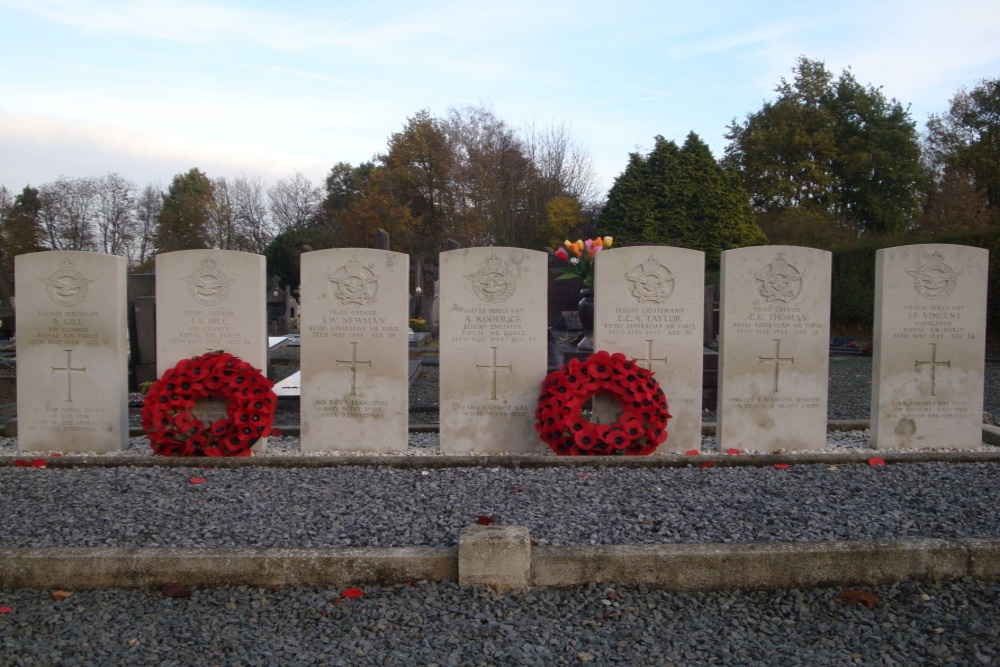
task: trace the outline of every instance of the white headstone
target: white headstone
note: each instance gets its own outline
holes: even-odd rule
[[[31,451],[110,452],[126,449],[128,438],[127,354],[126,333],[126,262],[123,257],[89,252],[53,251],[15,256],[17,295],[17,360],[18,448]]]
[[[982,414],[984,382],[986,315],[989,253],[986,249],[946,244],[926,244],[883,249],[876,254],[876,289],[871,421],[872,445],[881,448],[970,448],[982,445]]]
[[[441,312],[440,354],[440,439],[442,452],[544,452],[548,450],[534,429],[534,413],[542,382],[547,373],[547,255],[543,252],[507,247],[455,249],[440,254]]]
[[[826,444],[830,325],[831,252],[795,246],[762,246],[723,251],[721,267],[719,390],[717,417],[720,450],[732,448],[762,452],[820,449]]]
[[[408,291],[409,258],[406,254],[374,249],[330,249],[305,253],[301,257],[301,447],[303,451],[367,451],[387,453],[405,451],[408,446]]]
[[[702,403],[704,299],[704,252],[687,249],[658,246],[632,246],[602,251],[595,258],[595,337],[596,349],[622,353],[637,360],[640,366],[653,372],[666,396],[672,417],[668,426],[669,439],[657,448],[657,453],[690,451],[701,447]]]
[[[179,251],[159,254],[156,258],[156,301],[157,377],[183,359],[195,357],[211,351],[225,351],[249,363],[265,374],[267,365],[267,346],[265,288],[265,258],[261,255],[234,251],[205,249]],[[199,401],[194,413],[202,421],[215,420],[225,416],[225,403],[221,398]],[[262,438],[254,447],[255,452],[263,451],[267,440]]]

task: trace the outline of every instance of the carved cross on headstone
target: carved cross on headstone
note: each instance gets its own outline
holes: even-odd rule
[[[918,372],[921,366],[929,365],[931,370],[931,396],[936,396],[936,370],[937,366],[945,366],[950,368],[951,361],[938,361],[936,358],[936,351],[937,343],[930,343],[932,350],[931,360],[927,361],[915,361],[915,367]]]
[[[65,350],[67,357],[67,361],[65,367],[59,367],[51,366],[51,372],[65,372],[67,380],[67,396],[64,402],[72,402],[71,383],[72,373],[79,373],[86,374],[86,367],[78,368],[72,367],[71,358],[72,350],[70,349]]]
[[[662,363],[665,367],[667,364],[667,357],[659,358],[653,358],[653,347],[654,339],[647,339],[647,354],[645,358],[637,359],[637,363],[639,366],[651,371],[652,363]]]
[[[497,400],[497,370],[504,369],[511,371],[512,366],[510,365],[497,366],[497,347],[491,347],[491,360],[489,365],[483,365],[477,364],[476,369],[486,369],[490,371],[491,377],[491,393],[490,400]]]
[[[790,363],[794,365],[794,357],[780,357],[780,347],[781,339],[773,339],[775,343],[775,353],[773,357],[758,357],[760,364],[770,361],[773,365],[773,388],[772,393],[778,393],[779,389],[779,385],[780,363]]]
[[[372,365],[371,360],[363,361],[357,360],[357,341],[351,341],[352,351],[352,356],[350,360],[336,360],[337,366],[349,366],[351,371],[351,389],[350,396],[357,396],[356,388],[357,366],[365,366],[371,369]]]

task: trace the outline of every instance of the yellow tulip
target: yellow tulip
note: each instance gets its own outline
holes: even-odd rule
[[[605,248],[609,248],[612,246],[613,242],[613,237],[609,236],[605,236],[604,239],[604,246]]]

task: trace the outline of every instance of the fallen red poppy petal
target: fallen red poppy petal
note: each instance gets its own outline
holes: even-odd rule
[[[0,607],[0,614],[7,614],[12,612],[13,608],[12,607],[4,606],[5,607]]]
[[[206,482],[206,478],[200,477],[193,477],[188,480],[192,484],[200,484]]]
[[[42,458],[31,459],[30,463],[31,467],[38,468],[42,468],[46,467],[46,459]]]
[[[361,596],[365,593],[361,588],[355,587],[352,587],[345,589],[341,592],[341,596],[345,598],[353,599]]]
[[[700,455],[700,451],[698,450],[689,450],[685,452],[685,455],[691,456],[695,456]]]
[[[486,526],[491,525],[494,521],[494,519],[488,516],[483,515],[477,517],[477,524]]]
[[[58,457],[62,456],[62,454],[58,452],[55,452],[51,453],[52,458],[53,457]]]
[[[710,461],[699,464],[699,469],[704,469],[714,467],[715,463],[711,461]]]
[[[876,457],[868,458],[867,462],[869,466],[880,466],[885,465],[884,459]]]
[[[14,467],[31,467],[31,465],[28,461],[19,459],[18,459],[14,461]]]
[[[726,450],[726,454],[731,455],[737,455],[741,454],[741,450],[740,450],[736,448],[730,448]]]
[[[51,599],[57,601],[61,601],[66,599],[72,596],[74,594],[72,592],[63,590],[56,590],[51,593],[50,596]]]
[[[580,473],[579,475],[578,473],[578,478],[580,478],[582,479],[587,477],[588,475],[585,473]]]
[[[517,493],[523,491],[523,487],[518,486],[513,488],[508,491],[511,493]]]
[[[790,468],[790,464],[782,463],[776,463],[778,464],[773,464],[773,467],[777,469],[782,470]]]
[[[879,597],[875,594],[863,591],[850,589],[844,589],[838,596],[834,598],[834,602],[841,602],[849,604],[863,604],[871,609],[878,603]]]

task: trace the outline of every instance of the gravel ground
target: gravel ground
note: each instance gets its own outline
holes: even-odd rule
[[[90,591],[56,602],[46,592],[24,591],[0,594],[0,601],[14,610],[0,617],[0,655],[6,665],[399,665],[832,665],[997,664],[1000,632],[995,621],[1000,593],[996,584],[961,580],[939,584],[910,582],[872,590],[880,599],[873,608],[836,602],[840,589],[672,594],[640,587],[591,585],[568,590],[536,590],[499,596],[481,589],[462,590],[453,584],[422,584],[366,588],[360,598],[344,599],[338,590],[226,588],[195,591],[189,599],[170,599],[151,591]]]
[[[987,664],[1000,664],[999,585],[965,579],[951,582],[909,582],[870,590],[881,599],[873,608],[836,602],[838,590],[671,594],[639,587],[593,586],[498,595],[442,584],[366,588],[360,599],[341,599],[339,590],[230,588],[196,590],[189,599],[166,598],[158,591],[90,591],[54,602],[47,591],[0,591],[0,663],[15,665],[151,664],[175,665],[560,664]],[[399,470],[384,467],[305,469],[254,468],[198,470],[204,484],[190,484],[191,469],[145,468],[68,469],[0,468],[0,505],[8,518],[0,527],[0,546],[204,546],[455,545],[460,530],[485,514],[502,523],[527,525],[539,544],[727,542],[934,537],[1000,537],[998,465],[925,463],[882,467],[798,465],[788,468],[634,469],[599,468]],[[871,360],[848,358],[831,361],[830,419],[867,419]],[[436,369],[428,366],[413,388],[412,405],[436,404]],[[997,364],[987,366],[986,409],[997,415],[1000,387]],[[412,434],[411,453],[425,453],[437,447],[435,434]],[[834,437],[830,447],[866,447],[864,432]],[[273,450],[295,453],[297,439],[275,437]],[[135,438],[131,452],[145,457],[145,438]],[[0,453],[11,453],[17,442],[0,439]]]

